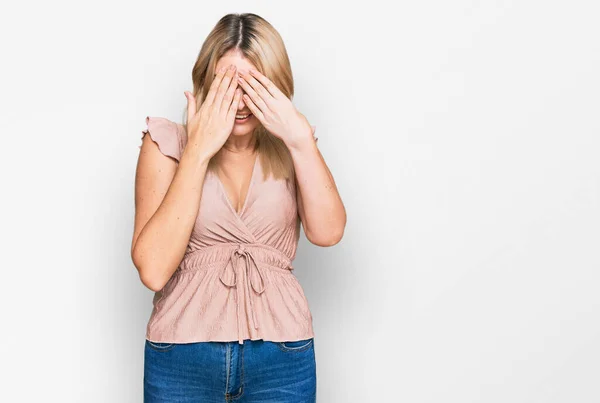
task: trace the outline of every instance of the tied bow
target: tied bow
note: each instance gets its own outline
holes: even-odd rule
[[[250,250],[246,249],[243,244],[239,244],[237,248],[232,253],[230,259],[233,269],[233,282],[227,282],[224,277],[224,276],[230,264],[225,265],[219,277],[222,283],[227,286],[238,288],[237,286],[238,274],[244,274],[246,277],[246,290],[249,294],[251,315],[254,328],[257,329],[258,325],[255,315],[252,295],[250,295],[250,286],[257,294],[261,294],[265,289],[265,284],[262,272],[258,266],[254,257]],[[238,311],[238,326],[239,324],[239,306],[240,294],[238,289],[237,307]],[[244,260],[245,264],[244,268],[240,270],[238,264],[240,260]],[[260,280],[259,287],[254,283],[257,276]]]

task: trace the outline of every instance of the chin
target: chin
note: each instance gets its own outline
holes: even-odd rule
[[[234,135],[238,136],[242,136],[250,134],[258,127],[258,124],[253,124],[253,122],[247,122],[249,123],[240,125],[234,124],[234,126],[231,134]]]

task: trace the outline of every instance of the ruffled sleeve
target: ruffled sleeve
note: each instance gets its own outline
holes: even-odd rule
[[[177,124],[165,118],[159,117],[148,117],[146,119],[146,129],[142,131],[142,140],[146,133],[150,135],[152,140],[157,144],[162,154],[173,158],[179,161],[182,154],[182,139]]]

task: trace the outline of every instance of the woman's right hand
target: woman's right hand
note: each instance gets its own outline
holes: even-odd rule
[[[231,133],[235,122],[235,118],[243,90],[237,88],[239,84],[236,74],[236,66],[231,64],[229,69],[223,68],[217,72],[208,93],[199,110],[197,110],[196,99],[190,92],[184,92],[188,101],[187,118],[187,145],[197,146],[210,159],[221,149]]]

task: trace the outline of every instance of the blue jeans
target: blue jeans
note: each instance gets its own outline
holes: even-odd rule
[[[193,402],[211,403],[215,402],[264,403],[316,403],[316,366],[314,344],[314,337],[306,340],[281,342],[258,340],[244,340],[244,344],[240,344],[236,341],[224,342],[201,342],[178,344],[145,341],[144,364],[144,403]]]

